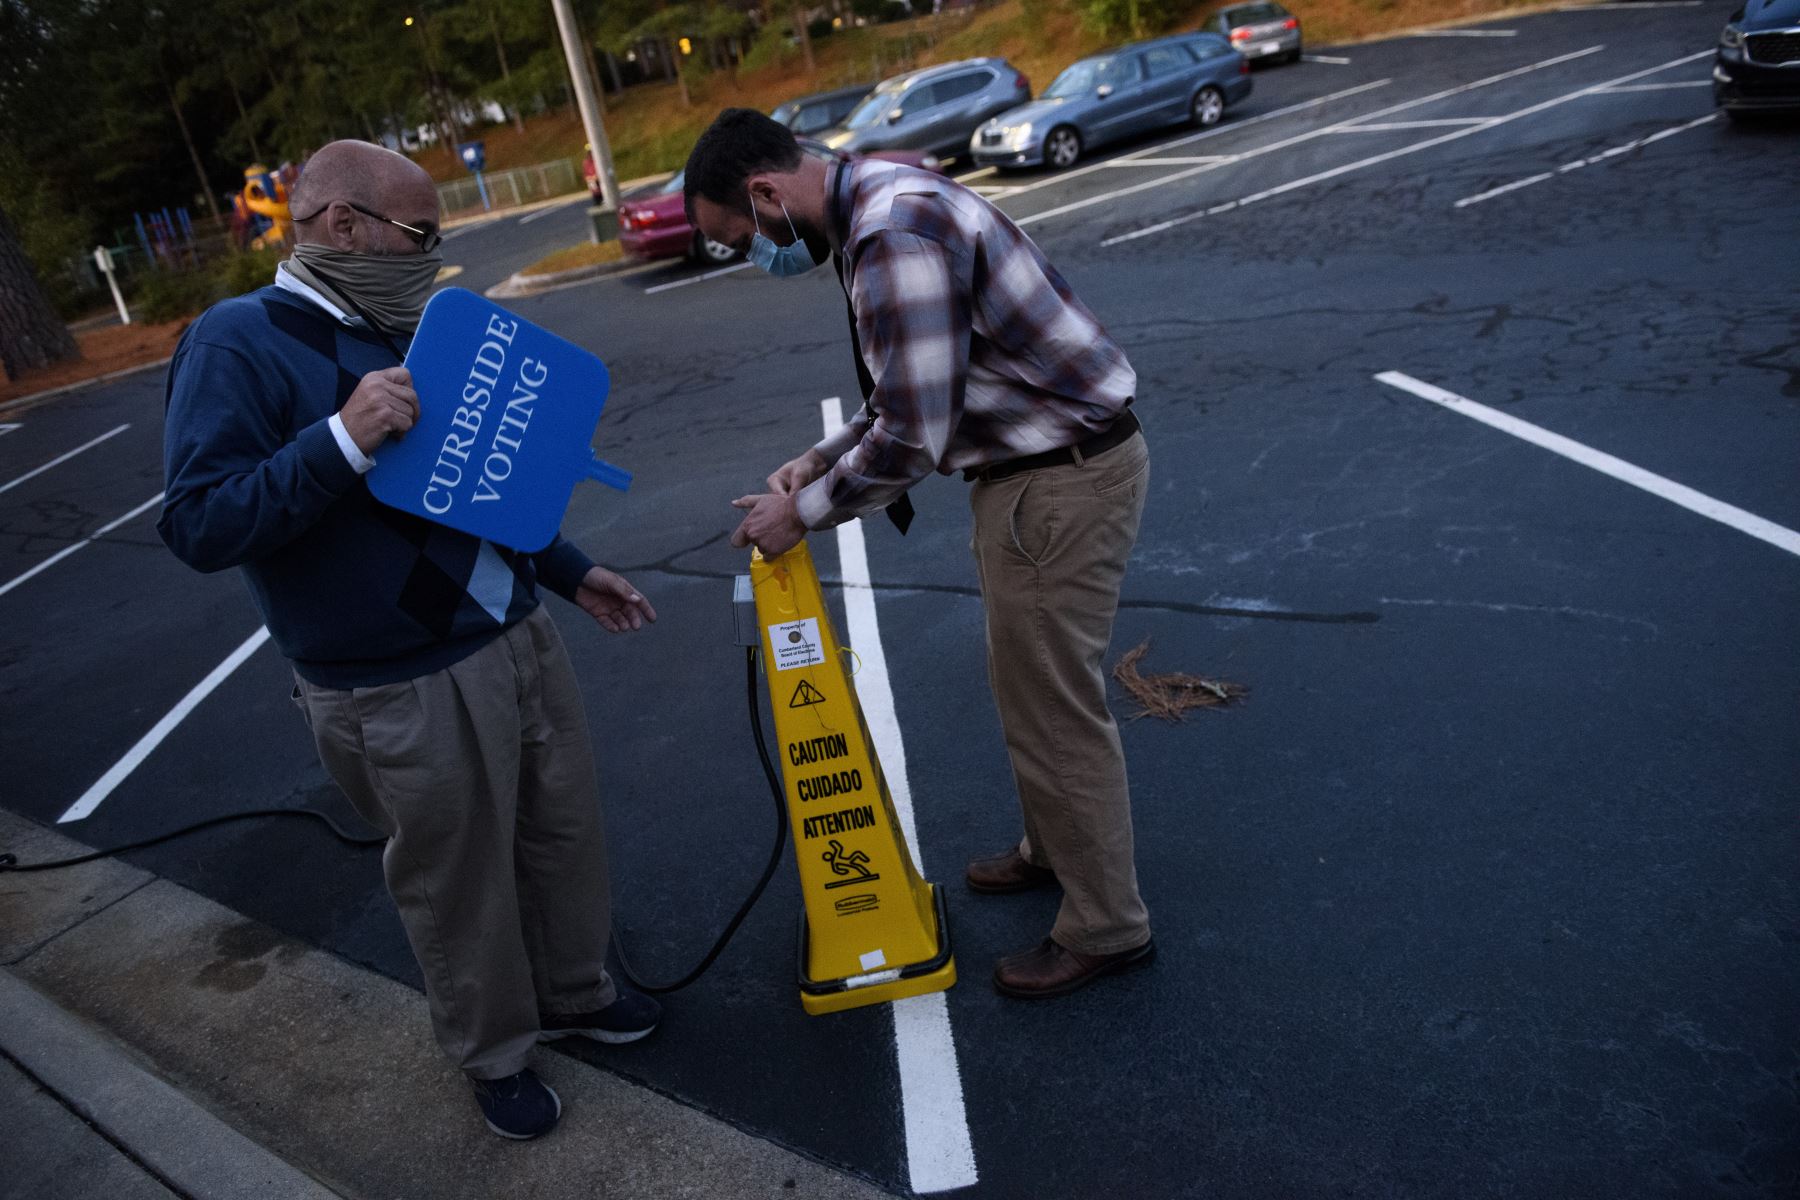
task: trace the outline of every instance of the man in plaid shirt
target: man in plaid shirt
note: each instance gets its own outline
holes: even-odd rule
[[[989,675],[1019,790],[1024,830],[1017,846],[969,865],[967,883],[980,892],[1009,892],[1059,882],[1065,894],[1050,938],[997,964],[994,984],[1005,994],[1029,998],[1067,994],[1105,973],[1150,960],[1155,948],[1136,880],[1127,776],[1118,730],[1107,706],[1103,661],[1148,485],[1148,454],[1132,405],[1137,377],[1122,351],[1028,237],[983,198],[940,176],[891,163],[848,159],[827,163],[802,153],[789,130],[751,109],[730,109],[701,136],[686,166],[686,204],[695,227],[775,276],[796,276],[832,257],[848,298],[865,404],[854,420],[768,477],[769,493],[735,501],[747,513],[732,542],[779,556],[807,534],[887,509],[903,529],[912,514],[904,493],[934,470],[971,480],[975,555],[986,614]]]

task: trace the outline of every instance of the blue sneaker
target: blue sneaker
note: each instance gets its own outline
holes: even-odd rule
[[[516,1074],[493,1080],[470,1080],[477,1102],[490,1129],[500,1136],[516,1140],[528,1140],[541,1136],[554,1128],[560,1117],[561,1108],[559,1096],[531,1070],[527,1069]]]
[[[567,1015],[541,1015],[539,1041],[546,1042],[570,1036],[584,1036],[608,1044],[622,1044],[636,1041],[649,1035],[658,1025],[662,1012],[660,1003],[646,995],[617,985],[617,997],[613,1003],[595,1012]]]

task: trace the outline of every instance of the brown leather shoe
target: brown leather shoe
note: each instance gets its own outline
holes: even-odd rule
[[[1056,882],[1055,873],[1049,869],[1033,865],[1023,858],[1016,845],[1002,854],[974,860],[968,864],[965,874],[966,881],[970,889],[983,893],[1013,893]]]
[[[993,974],[996,990],[1008,996],[1025,999],[1057,997],[1074,992],[1100,976],[1149,963],[1156,953],[1153,940],[1135,948],[1109,955],[1091,956],[1069,950],[1050,938],[1045,938],[1035,949],[1000,959]]]

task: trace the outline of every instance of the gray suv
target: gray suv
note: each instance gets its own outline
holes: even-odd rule
[[[1029,79],[1004,60],[998,57],[973,59],[918,70],[885,80],[835,129],[818,138],[834,150],[856,153],[896,149],[915,150],[948,158],[967,154],[972,133],[987,119],[1031,99]]]

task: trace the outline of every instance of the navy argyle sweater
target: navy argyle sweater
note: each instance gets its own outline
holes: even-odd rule
[[[303,678],[322,687],[349,688],[397,682],[437,671],[471,654],[538,606],[537,580],[571,600],[592,561],[561,537],[535,556],[516,553],[379,504],[343,455],[328,424],[366,373],[397,365],[376,334],[347,326],[293,293],[268,287],[212,307],[183,334],[169,369],[165,434],[166,491],[158,531],[178,558],[204,572],[240,567],[273,639]]]

